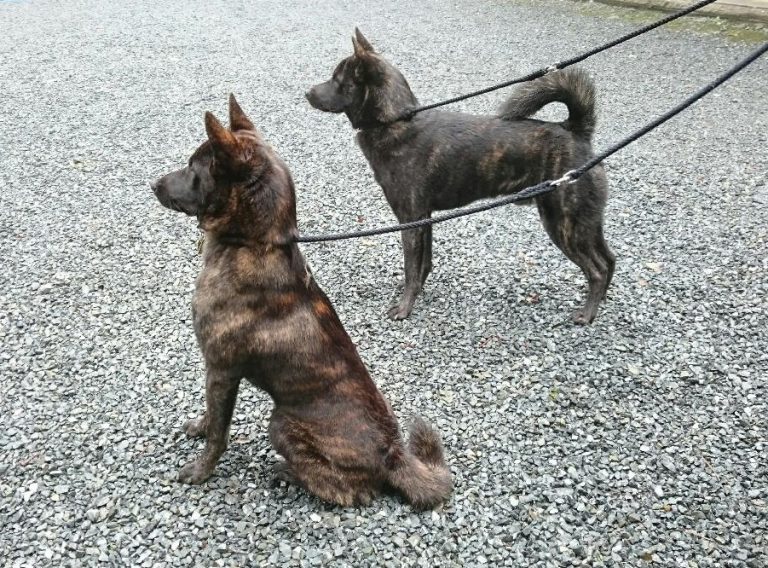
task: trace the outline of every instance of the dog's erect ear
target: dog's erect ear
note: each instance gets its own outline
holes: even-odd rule
[[[372,45],[365,37],[360,30],[356,26],[355,31],[355,37],[353,40],[353,44],[355,44],[355,48],[356,54],[358,50],[358,46],[364,51],[369,52],[373,52],[375,51]]]
[[[353,35],[352,40],[354,51],[354,56],[360,58],[364,57],[365,56],[367,52],[360,45],[356,38]]]
[[[359,58],[363,57],[368,54],[375,53],[372,45],[371,44],[360,31],[358,28],[355,28],[355,34],[352,38],[352,41],[354,49],[354,55]]]
[[[208,138],[213,148],[215,155],[222,156],[229,156],[233,154],[237,147],[237,141],[231,131],[222,125],[220,121],[210,112],[205,112],[205,125]]]
[[[354,56],[360,64],[354,67],[354,72],[356,79],[360,80],[364,77],[370,78],[375,75],[379,74],[379,64],[375,54],[374,48],[358,28],[355,28],[355,34],[352,38],[352,42],[354,47]]]
[[[255,126],[245,114],[236,100],[234,95],[230,93],[229,100],[230,129],[234,132],[241,130],[255,130]]]

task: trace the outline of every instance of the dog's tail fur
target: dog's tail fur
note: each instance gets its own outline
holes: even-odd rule
[[[568,107],[569,117],[561,125],[576,135],[590,141],[596,125],[595,103],[596,97],[594,84],[586,72],[581,69],[566,69],[551,72],[543,77],[520,86],[502,106],[499,115],[503,120],[517,120],[529,117],[548,104],[554,102],[564,103]]]
[[[445,462],[441,440],[437,432],[422,419],[417,417],[410,426],[408,447],[396,464],[389,472],[388,483],[401,493],[415,507],[421,509],[431,508],[445,501],[452,491],[453,483],[451,473]]]

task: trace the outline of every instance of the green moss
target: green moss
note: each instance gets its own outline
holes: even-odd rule
[[[668,30],[689,32],[707,35],[718,35],[735,42],[748,43],[762,43],[768,40],[768,25],[752,22],[739,22],[712,16],[702,17],[687,15],[662,27]],[[579,2],[576,10],[583,15],[598,18],[621,20],[642,26],[657,20],[663,17],[663,13],[659,11],[604,4],[596,2]]]

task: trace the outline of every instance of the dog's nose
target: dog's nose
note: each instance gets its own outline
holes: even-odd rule
[[[311,91],[307,91],[304,96],[305,96],[306,99],[309,100],[311,99],[312,91],[310,90]]]
[[[152,189],[153,193],[157,194],[158,188],[159,188],[157,180],[152,182],[149,182],[150,188]]]

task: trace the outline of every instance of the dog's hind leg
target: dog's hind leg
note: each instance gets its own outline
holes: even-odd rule
[[[273,483],[284,482],[291,485],[296,485],[305,489],[296,476],[288,462],[283,460],[274,464],[273,469]]]
[[[310,454],[299,451],[291,454],[291,461],[286,463],[276,475],[275,480],[284,481],[301,488],[324,501],[346,507],[369,504],[379,492],[377,484],[371,482],[367,474],[358,475],[338,468],[324,460]]]
[[[240,379],[234,378],[228,373],[208,368],[206,379],[206,444],[202,453],[196,460],[185,465],[179,472],[179,480],[184,483],[195,484],[201,483],[211,476],[220,457],[227,448],[230,425],[237,395]]]
[[[610,286],[613,277],[615,266],[615,256],[608,246],[604,239],[602,225],[597,232],[596,237],[596,250],[602,257],[608,268],[608,271],[603,293],[603,300],[607,294],[607,291]]]
[[[602,225],[600,220],[572,213],[563,208],[561,204],[555,201],[556,197],[547,196],[538,203],[543,225],[554,244],[573,262],[581,269],[588,281],[587,301],[583,307],[575,310],[572,316],[574,323],[582,325],[591,323],[595,318],[599,304],[605,295],[613,270],[615,259],[602,238]]]
[[[426,237],[427,228],[404,230],[401,234],[404,256],[405,283],[403,293],[399,302],[390,308],[388,315],[391,319],[400,320],[407,318],[411,312],[417,297],[422,288],[422,284],[426,279],[431,268],[431,230]],[[429,259],[424,255],[428,247],[429,253]],[[429,247],[424,246],[428,240]]]
[[[275,465],[275,479],[295,485],[325,501],[345,507],[369,504],[380,490],[381,482],[374,481],[370,473],[362,468],[343,467],[333,462],[324,451],[316,446],[317,440],[301,424],[278,412],[274,412],[269,427],[269,434],[274,448],[286,460]]]
[[[425,226],[422,231],[423,251],[421,259],[420,276],[422,287],[425,283],[432,269],[432,226]]]
[[[588,283],[588,291],[586,304],[573,312],[572,317],[574,323],[581,325],[591,324],[597,314],[599,303],[604,297],[607,284],[608,267],[603,258],[594,251],[584,252],[578,250],[573,254],[568,254],[569,258],[580,267],[587,279]]]

